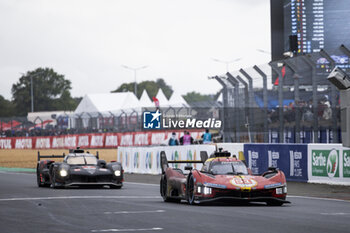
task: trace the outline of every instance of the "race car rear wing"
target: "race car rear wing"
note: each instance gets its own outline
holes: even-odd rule
[[[64,153],[61,155],[40,155],[40,151],[38,151],[37,161],[38,161],[39,163],[40,159],[45,158],[63,158],[65,157],[65,153]]]
[[[61,155],[40,155],[40,153],[38,150],[38,155],[37,159],[39,163],[40,159],[45,158],[63,158],[67,155],[64,153]],[[70,148],[69,153],[78,154],[84,153],[86,152],[84,150],[80,149],[80,147],[75,148],[77,149],[71,149]],[[96,156],[97,159],[99,159],[99,152],[97,151],[95,156]],[[89,152],[87,152],[85,153],[89,154]]]
[[[208,158],[207,152],[205,151],[201,151],[200,154],[201,160],[172,160],[168,161],[166,156],[165,151],[161,151],[160,155],[161,159],[161,165],[162,173],[165,173],[167,167],[169,167],[168,164],[169,163],[203,163],[203,165]]]

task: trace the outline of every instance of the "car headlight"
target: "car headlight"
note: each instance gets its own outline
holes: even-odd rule
[[[65,170],[60,170],[59,174],[60,174],[61,177],[64,177],[68,175],[67,171]]]
[[[276,188],[276,194],[281,195],[279,194],[283,194],[283,187],[279,188]]]
[[[116,170],[114,173],[115,176],[120,176],[121,175],[121,171],[120,170]]]
[[[201,193],[202,192],[202,188],[203,187],[199,186],[197,188],[197,193]]]
[[[284,186],[283,191],[285,193],[287,193],[287,186]]]
[[[208,187],[204,187],[203,192],[205,195],[211,194],[212,192],[212,188]]]

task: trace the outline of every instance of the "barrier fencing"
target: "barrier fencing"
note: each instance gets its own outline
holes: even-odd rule
[[[121,162],[126,172],[130,173],[153,174],[161,174],[160,161],[160,152],[165,151],[168,160],[200,160],[200,152],[205,151],[210,155],[218,148],[222,148],[229,151],[233,154],[238,155],[240,151],[243,152],[248,167],[252,170],[253,174],[261,174],[266,171],[270,167],[277,167],[285,173],[287,181],[350,185],[350,148],[345,148],[340,144],[255,144],[233,143],[220,143],[209,145],[196,145],[165,147],[118,147],[117,161]],[[170,166],[176,166],[183,169],[185,165],[175,164],[170,164]],[[200,169],[202,164],[191,164],[195,168]]]

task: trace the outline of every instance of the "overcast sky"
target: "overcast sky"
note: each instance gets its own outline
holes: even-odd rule
[[[230,70],[269,62],[270,55],[259,52],[255,49],[270,51],[270,15],[269,0],[0,0],[0,95],[11,100],[11,85],[19,80],[20,74],[41,67],[50,67],[72,82],[72,96],[79,97],[91,93],[106,93],[116,89],[121,83],[134,81],[133,72],[122,67],[123,64],[132,67],[149,66],[137,73],[137,81],[163,79],[181,94],[193,91],[208,94],[216,93],[221,87],[215,80],[208,80],[208,76],[218,75],[226,72],[225,64],[216,62],[211,59],[229,60],[242,59],[230,65]]]

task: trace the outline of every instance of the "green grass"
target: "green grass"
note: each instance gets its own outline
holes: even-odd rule
[[[4,167],[0,167],[0,171],[4,171],[19,172],[36,172],[36,169],[30,168],[12,168]]]

